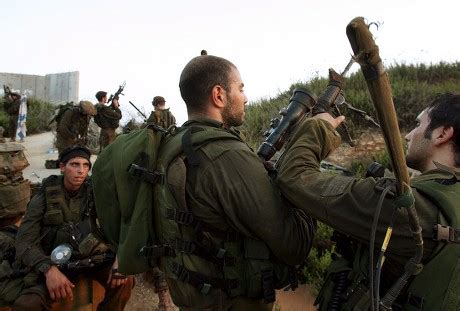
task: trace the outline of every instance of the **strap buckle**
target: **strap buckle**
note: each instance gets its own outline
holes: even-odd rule
[[[190,225],[194,222],[194,217],[192,213],[186,210],[173,209],[167,208],[166,211],[166,217],[169,219],[173,220],[179,224],[186,225]]]
[[[454,241],[454,237],[455,233],[454,229],[452,227],[446,226],[440,224],[438,224],[433,227],[434,232],[434,239],[440,241],[445,241],[450,242]]]

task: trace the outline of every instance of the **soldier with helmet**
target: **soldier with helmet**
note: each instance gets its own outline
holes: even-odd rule
[[[152,111],[147,121],[149,123],[153,123],[166,129],[170,126],[176,124],[176,120],[175,118],[168,108],[165,107],[165,98],[161,96],[154,96],[152,103],[154,107],[154,111]]]
[[[68,109],[64,112],[57,125],[56,146],[60,154],[65,149],[71,146],[76,145],[87,146],[87,138],[88,128],[91,117],[96,115],[96,107],[89,101],[80,101],[79,105]]]

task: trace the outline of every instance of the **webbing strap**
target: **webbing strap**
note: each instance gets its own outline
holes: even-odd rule
[[[221,265],[230,266],[235,264],[235,258],[226,255],[227,251],[222,248],[209,248],[197,242],[193,241],[187,241],[179,239],[176,239],[169,245],[177,251],[184,253],[192,254],[197,255],[207,260],[215,263]]]
[[[274,279],[273,270],[265,270],[263,271],[262,272],[262,286],[264,301],[266,304],[274,302],[276,298],[276,294],[274,284]]]
[[[173,262],[170,266],[172,273],[176,275],[178,281],[188,283],[199,290],[204,295],[208,294],[213,287],[226,291],[232,288],[236,288],[238,284],[238,280],[234,279],[230,280],[226,280],[210,277],[200,273],[188,270],[183,266],[177,263]]]
[[[147,169],[136,164],[132,163],[129,167],[128,172],[130,174],[137,179],[143,181],[153,184],[160,183],[162,184],[164,181],[164,175],[155,171],[151,171]]]

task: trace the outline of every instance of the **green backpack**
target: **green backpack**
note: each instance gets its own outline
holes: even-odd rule
[[[127,274],[136,274],[150,269],[152,265],[148,257],[140,255],[142,248],[154,245],[157,240],[154,229],[153,209],[154,203],[154,184],[164,182],[164,174],[156,172],[157,159],[163,140],[174,134],[169,132],[158,126],[151,124],[145,128],[121,135],[100,154],[94,164],[92,173],[94,196],[98,220],[109,242],[116,246],[120,272]],[[229,139],[237,139],[237,137],[225,131],[216,129],[194,136],[193,146],[197,146],[212,140]],[[174,126],[171,131],[179,131]],[[180,153],[180,149],[174,152]]]
[[[58,125],[61,120],[64,114],[67,110],[72,109],[78,106],[75,106],[74,102],[67,102],[66,104],[62,104],[57,107],[56,112],[54,116],[49,123],[50,126],[54,121],[55,121]]]

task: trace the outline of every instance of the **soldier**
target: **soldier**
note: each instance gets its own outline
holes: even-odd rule
[[[175,118],[168,108],[165,108],[165,101],[164,97],[160,96],[155,96],[153,99],[152,103],[154,107],[154,111],[152,111],[148,119],[147,118],[147,122],[152,123],[153,123],[166,129],[170,126],[176,124],[176,122]]]
[[[4,105],[4,108],[6,112],[9,116],[9,125],[8,132],[10,139],[12,142],[16,141],[16,132],[18,120],[19,110],[21,102],[21,95],[17,93],[12,92],[6,95],[6,101]]]
[[[369,248],[373,218],[382,193],[378,190],[385,180],[372,177],[361,179],[320,172],[320,162],[340,144],[340,137],[335,130],[345,117],[334,118],[327,113],[323,113],[302,122],[293,135],[279,164],[278,181],[283,194],[296,206],[331,226],[342,234],[336,246],[343,253],[331,266],[325,283],[317,299],[320,310],[349,310],[353,309],[368,310],[372,304],[370,299]],[[457,291],[460,286],[459,258],[460,254],[460,210],[458,206],[460,199],[460,94],[447,93],[435,99],[417,118],[417,125],[406,137],[408,148],[406,160],[408,166],[423,173],[412,179],[411,184],[415,205],[423,232],[424,253],[422,261],[424,267],[420,274],[413,277],[400,295],[394,306],[407,310],[457,310],[460,306],[460,296]],[[387,293],[389,288],[401,275],[405,266],[414,254],[415,244],[411,234],[406,209],[394,209],[395,199],[385,197],[377,225],[375,249],[380,249],[386,227],[393,221],[393,231],[381,274],[381,292],[374,295]],[[371,270],[377,265],[374,260]]]
[[[92,103],[88,101],[80,101],[79,106],[68,109],[64,112],[57,125],[57,129],[56,146],[59,153],[62,153],[64,149],[74,145],[86,146],[87,142],[87,136],[88,128],[91,116],[96,116],[96,109]]]
[[[273,185],[260,159],[242,140],[234,127],[243,124],[247,100],[239,72],[235,65],[225,59],[207,54],[192,59],[182,71],[179,84],[181,95],[186,104],[189,119],[180,130],[172,135],[184,135],[178,140],[183,142],[186,170],[184,178],[185,197],[174,197],[178,202],[186,204],[189,215],[171,215],[155,220],[162,223],[154,226],[161,241],[168,240],[172,232],[157,229],[175,222],[176,233],[184,238],[171,245],[179,258],[161,257],[160,268],[165,272],[174,303],[184,310],[271,310],[275,299],[275,288],[288,285],[293,276],[291,266],[302,263],[306,258],[310,249],[312,234],[312,220],[299,210],[284,205]],[[193,140],[193,134],[201,132],[222,133],[221,137],[193,148],[189,139]],[[167,141],[161,148],[166,151],[170,147]]]
[[[40,275],[41,283],[23,292],[13,305],[13,310],[48,310],[52,302],[62,299],[73,299],[73,282],[79,275],[76,271],[66,270],[58,266],[49,259],[52,251],[56,247],[65,243],[71,245],[73,250],[71,260],[83,260],[90,258],[92,263],[90,267],[80,267],[81,274],[91,279],[96,280],[105,288],[105,296],[97,310],[123,310],[130,296],[133,285],[133,279],[119,274],[117,270],[117,260],[106,261],[105,258],[113,258],[113,253],[107,245],[102,242],[97,232],[93,232],[96,222],[92,194],[87,178],[91,165],[90,159],[91,153],[86,147],[75,146],[64,150],[59,156],[61,176],[51,176],[44,180],[39,194],[33,197],[28,207],[17,236],[16,245],[17,252],[16,257],[25,265]]]
[[[13,143],[0,143],[0,308],[12,304],[14,301],[25,288],[35,285],[37,280],[36,275],[20,269],[18,263],[15,263],[15,241],[18,227],[25,212],[27,204],[30,198],[30,182],[23,179],[22,170],[29,165],[23,153],[24,147],[21,145]]]
[[[95,94],[98,101],[96,105],[97,114],[94,119],[97,125],[101,128],[100,137],[100,151],[115,140],[116,136],[115,130],[118,128],[120,119],[122,118],[122,115],[119,106],[118,98],[113,98],[111,106],[106,106],[107,100],[107,92],[100,91]]]

